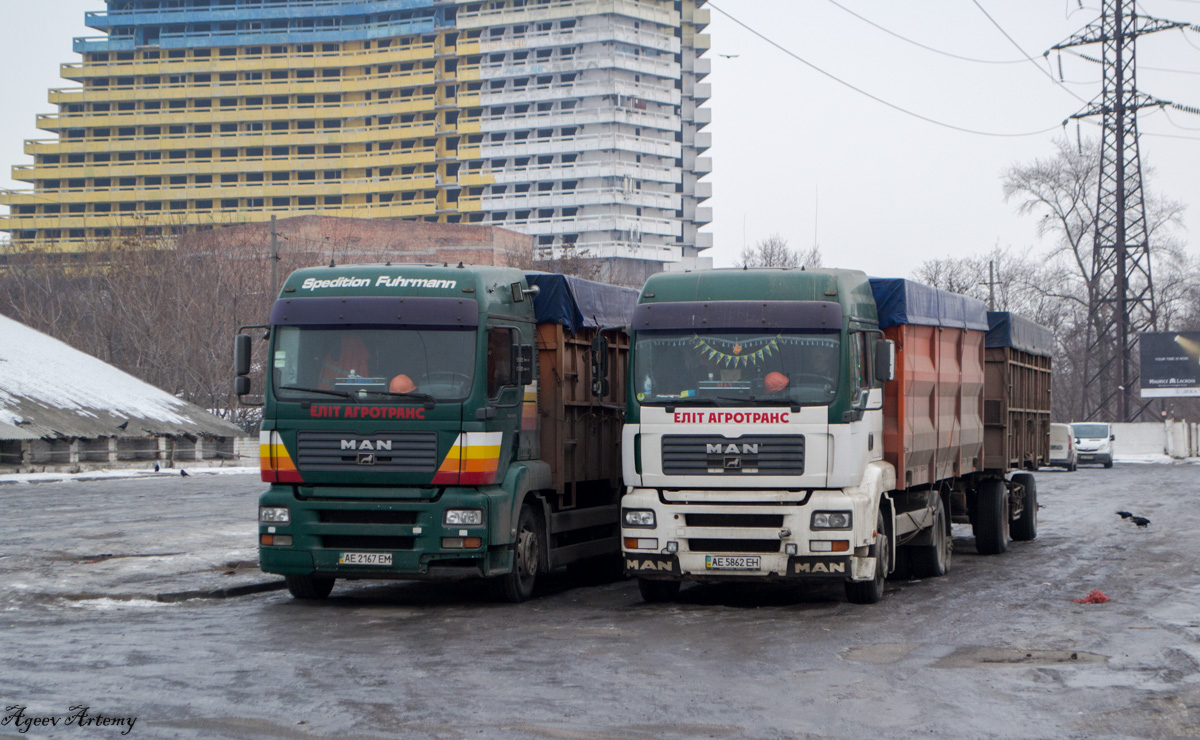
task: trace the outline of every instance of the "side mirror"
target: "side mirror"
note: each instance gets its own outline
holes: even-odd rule
[[[251,379],[246,375],[238,375],[235,379],[235,394],[239,397],[241,397],[249,394],[251,390]]]
[[[1110,441],[1115,441],[1115,434],[1111,434],[1113,435],[1110,435]]]
[[[882,340],[875,344],[874,372],[876,380],[883,382],[889,382],[894,380],[896,363],[895,356],[895,343],[890,340]]]
[[[249,374],[251,369],[251,337],[247,334],[239,334],[235,336],[234,355],[234,371],[236,376],[245,376]]]
[[[514,376],[516,384],[523,388],[533,382],[533,372],[534,350],[532,345],[517,345],[514,349]]]
[[[597,334],[591,344],[591,356],[592,395],[599,398],[606,397],[610,393],[609,372],[609,340],[601,334]]]

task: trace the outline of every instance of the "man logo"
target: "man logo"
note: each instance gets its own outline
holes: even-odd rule
[[[376,456],[372,453],[360,453],[357,458],[357,465],[375,465],[376,461]]]
[[[794,567],[794,573],[813,573],[834,574],[839,573],[844,574],[846,571],[846,563],[840,562],[825,563],[821,562],[812,563],[808,562],[795,562]]]
[[[392,440],[346,440],[340,440],[340,450],[392,450]]]
[[[636,572],[667,572],[669,573],[673,571],[673,563],[669,561],[665,561],[626,559],[625,564],[626,570]]]
[[[724,457],[724,469],[732,470],[742,469],[742,459],[739,457]]]
[[[759,444],[741,444],[743,445],[731,444],[723,445],[719,443],[713,444],[707,442],[706,447],[707,454],[731,454],[738,455],[753,454],[757,455],[759,452]]]

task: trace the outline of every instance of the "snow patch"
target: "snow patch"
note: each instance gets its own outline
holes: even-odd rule
[[[193,425],[193,421],[178,413],[188,407],[185,402],[68,345],[21,323],[0,315],[0,367],[0,422],[12,424],[19,420],[11,408],[20,396],[54,408],[74,410],[85,415],[96,416],[87,409],[106,409],[117,415],[157,420],[167,423]]]

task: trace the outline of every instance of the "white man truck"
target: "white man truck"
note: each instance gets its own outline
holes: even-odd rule
[[[636,578],[645,601],[674,599],[682,582],[838,579],[851,603],[879,602],[888,575],[940,576],[951,566],[951,522],[971,522],[980,553],[1003,553],[1009,541],[1036,538],[1036,485],[1029,471],[1045,461],[1049,451],[1049,343],[1046,330],[1003,312],[990,317],[981,302],[905,280],[873,280],[854,270],[738,269],[659,274],[648,279],[634,308],[623,446],[622,544],[625,572]],[[994,322],[998,325],[995,349],[987,338]]]

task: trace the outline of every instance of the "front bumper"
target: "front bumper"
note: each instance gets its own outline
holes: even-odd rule
[[[505,498],[501,490],[485,491],[475,488],[445,488],[432,499],[397,498],[393,499],[299,498],[291,486],[274,486],[259,498],[262,506],[286,506],[290,512],[289,524],[259,524],[259,566],[264,572],[285,575],[313,575],[350,579],[449,579],[490,576],[510,572],[512,555],[508,542],[493,536],[496,520],[491,510],[499,507],[495,497]],[[444,511],[453,508],[483,508],[485,526],[443,526]],[[342,562],[345,553],[362,553],[390,556],[390,565],[352,565]],[[444,548],[446,540],[480,538],[478,547]],[[262,545],[264,535],[292,537],[290,546]]]
[[[875,573],[874,531],[875,513],[866,497],[853,495],[841,490],[818,490],[809,492],[802,501],[780,504],[666,503],[655,489],[632,489],[622,500],[622,508],[655,511],[655,527],[622,527],[624,572],[629,576],[660,580],[715,581],[778,580],[822,578],[869,580]],[[854,527],[844,530],[812,530],[810,524],[814,511],[852,511]]]

